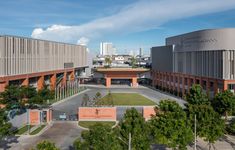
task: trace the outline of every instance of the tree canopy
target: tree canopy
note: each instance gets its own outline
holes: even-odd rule
[[[82,136],[83,140],[79,139],[75,140],[74,144],[73,144],[75,149],[78,150],[90,150],[88,149],[97,150],[107,149],[112,150],[118,150],[122,149],[120,144],[120,140],[119,140],[117,135],[114,132],[109,126],[103,125],[99,123],[97,123],[91,127],[89,131],[84,131],[82,132]]]
[[[194,128],[194,123],[193,125],[194,120],[194,116],[196,115],[197,125],[197,135],[198,135],[203,138],[209,143],[209,147],[212,144],[222,136],[224,135],[225,125],[224,120],[222,120],[220,115],[216,112],[214,110],[211,105],[189,105],[188,109],[189,113],[189,117],[192,123],[192,128]]]
[[[160,101],[159,107],[159,111],[157,112],[155,117],[154,117],[150,120],[151,128],[151,134],[153,138],[154,143],[163,144],[164,144],[169,147],[176,149],[185,149],[188,144],[192,142],[193,137],[193,133],[191,127],[190,121],[188,121],[187,116],[185,112],[176,102],[167,100],[162,100],[164,101]]]
[[[36,149],[37,150],[58,150],[60,149],[56,147],[54,143],[52,143],[49,141],[45,141],[47,140],[43,141],[37,144]]]
[[[47,100],[52,100],[54,97],[54,92],[49,90],[45,85],[44,88],[42,90],[38,91],[34,87],[30,86],[21,86],[11,85],[6,87],[5,91],[0,94],[1,98],[1,103],[6,104],[7,109],[12,109],[25,107],[26,102],[27,103],[31,105],[38,104],[42,104],[46,103]]]
[[[131,108],[131,109],[126,110],[126,114],[125,112],[124,117],[119,124],[119,131],[121,139],[127,142],[128,144],[129,137],[129,133],[131,133],[131,146],[133,150],[139,150],[137,149],[145,150],[150,149],[150,145],[149,128],[148,124],[145,121],[143,117],[135,108]],[[122,143],[122,144],[125,150],[126,149],[128,148],[128,145],[124,143]]]
[[[202,91],[202,87],[200,85],[194,84],[187,95],[186,94],[186,99],[189,104],[197,105],[204,104],[210,104],[209,100],[206,94]]]
[[[233,93],[231,91],[227,90],[222,92],[217,93],[215,97],[212,101],[212,105],[217,112],[222,115],[225,115],[227,119],[227,117],[229,112],[233,112],[231,111],[235,109],[235,97]]]
[[[106,58],[105,56],[105,62],[107,65],[107,67],[111,67],[110,66],[112,62],[112,61],[111,57],[107,56]]]
[[[0,109],[0,140],[6,136],[10,135],[11,134],[11,130],[10,130],[12,126],[11,127],[11,123],[8,122],[7,114],[6,113],[4,109]]]

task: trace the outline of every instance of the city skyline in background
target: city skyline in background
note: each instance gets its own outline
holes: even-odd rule
[[[92,2],[78,1],[53,0],[49,1],[41,0],[32,1],[28,0],[21,0],[17,1],[2,1],[0,7],[0,20],[6,20],[0,23],[0,35],[14,35],[69,43],[76,44],[85,44],[93,54],[99,54],[100,50],[100,42],[111,42],[115,45],[117,54],[129,54],[131,50],[138,55],[139,48],[143,49],[144,54],[148,54],[151,47],[165,44],[164,38],[196,30],[220,28],[235,27],[235,1],[231,0],[200,0],[196,1],[190,0],[180,0],[176,1],[170,0],[160,1],[152,0],[126,0],[114,1],[108,0],[98,1],[92,0]]]

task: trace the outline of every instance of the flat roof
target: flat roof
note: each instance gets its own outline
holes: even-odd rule
[[[11,35],[3,34],[4,35],[0,35],[0,37],[6,37],[19,38],[33,40],[42,41],[47,42],[51,42],[56,43],[69,45],[78,46],[85,47],[86,49],[86,46],[84,45],[69,43],[63,42],[52,40],[43,39],[28,37],[15,35]]]
[[[118,71],[116,72],[124,71],[139,72],[145,72],[149,71],[149,69],[143,68],[97,68],[96,71],[101,72],[109,72]]]

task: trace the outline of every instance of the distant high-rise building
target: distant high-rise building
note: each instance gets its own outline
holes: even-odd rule
[[[116,51],[116,49],[113,45],[112,43],[102,42],[100,44],[100,55],[104,55],[102,56],[107,55],[111,55],[109,56],[114,55],[115,55]]]
[[[139,50],[139,56],[143,56],[143,49],[141,47]]]

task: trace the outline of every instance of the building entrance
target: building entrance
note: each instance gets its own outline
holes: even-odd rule
[[[111,85],[126,85],[131,86],[132,80],[130,79],[111,79]]]

